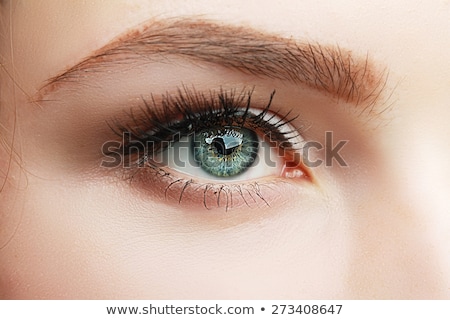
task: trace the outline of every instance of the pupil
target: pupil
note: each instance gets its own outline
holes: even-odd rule
[[[237,146],[229,148],[226,147],[225,143],[223,138],[214,138],[212,142],[213,147],[215,148],[220,155],[230,155],[237,147]]]

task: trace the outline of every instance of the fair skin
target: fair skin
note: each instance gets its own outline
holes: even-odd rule
[[[0,299],[295,299],[450,298],[450,201],[449,136],[450,67],[446,58],[450,56],[450,3],[446,1],[290,1],[278,2],[244,1],[217,2],[205,1],[83,1],[7,1],[1,4],[0,55],[0,169],[2,190],[0,194]],[[259,197],[249,205],[242,201],[227,209],[210,199],[208,211],[191,186],[180,201],[175,189],[164,194],[165,181],[130,182],[119,169],[101,169],[101,148],[104,142],[118,139],[107,122],[142,107],[142,99],[174,92],[184,85],[206,93],[213,89],[254,88],[254,107],[264,107],[272,91],[276,90],[273,110],[302,116],[293,121],[295,129],[306,123],[303,139],[324,143],[326,130],[333,132],[333,141],[348,140],[341,152],[349,166],[322,166],[306,169],[311,179],[256,174],[234,184],[259,181],[264,201]],[[363,83],[363,88],[377,90],[377,99],[358,102],[333,95],[311,85],[246,73],[219,63],[173,54],[140,55],[139,62],[114,63],[118,55],[104,63],[98,72],[87,71],[49,90],[40,90],[50,79],[68,70],[119,37],[129,36],[131,30],[150,30],[156,21],[169,24],[178,19],[218,25],[223,29],[241,27],[301,45],[305,42],[350,53],[356,69],[370,59],[368,72],[380,81]],[[174,173],[189,178],[189,173]]]

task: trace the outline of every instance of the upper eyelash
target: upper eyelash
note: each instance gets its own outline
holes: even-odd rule
[[[262,132],[279,147],[287,151],[295,151],[297,143],[292,140],[301,135],[300,128],[296,128],[285,131],[279,129],[296,120],[299,116],[291,116],[291,110],[283,116],[277,117],[276,113],[269,114],[271,108],[275,90],[271,93],[269,100],[263,109],[253,108],[251,98],[255,88],[249,90],[243,89],[239,92],[232,90],[226,91],[222,89],[218,92],[210,90],[208,96],[200,92],[183,87],[178,89],[176,95],[169,94],[163,95],[159,105],[152,96],[151,102],[143,99],[142,116],[137,117],[133,111],[129,113],[131,121],[127,124],[123,124],[116,120],[111,128],[121,136],[125,133],[130,134],[129,144],[121,146],[122,154],[127,155],[130,150],[136,151],[136,146],[139,151],[144,151],[146,161],[168,146],[168,142],[176,142],[182,137],[194,132],[213,127],[233,126],[238,127],[243,127]],[[152,146],[152,150],[139,150],[143,146]],[[143,159],[137,159],[138,164]],[[255,115],[254,110],[260,111]]]

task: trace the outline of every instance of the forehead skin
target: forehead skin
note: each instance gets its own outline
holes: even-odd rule
[[[188,228],[180,230],[176,214],[163,221],[156,217],[131,217],[124,215],[113,221],[109,214],[115,210],[125,212],[140,205],[131,201],[123,202],[106,193],[117,194],[113,186],[84,185],[75,191],[87,195],[88,203],[79,203],[76,193],[52,185],[44,193],[34,174],[23,179],[21,168],[8,160],[11,153],[1,149],[0,172],[9,172],[11,182],[5,183],[0,198],[0,298],[140,298],[144,297],[187,298],[449,298],[450,278],[450,219],[448,215],[450,183],[449,120],[450,82],[450,1],[360,1],[215,1],[29,1],[1,1],[0,60],[0,113],[2,145],[9,145],[13,140],[11,132],[18,132],[13,143],[18,153],[20,143],[35,134],[26,130],[33,120],[28,111],[40,107],[29,102],[48,80],[73,66],[120,35],[152,19],[188,18],[207,19],[231,25],[248,27],[285,38],[341,47],[358,56],[369,56],[376,65],[388,71],[387,92],[391,93],[386,122],[366,144],[376,144],[386,161],[361,168],[359,174],[364,175],[366,170],[380,174],[372,181],[366,181],[363,191],[347,186],[342,201],[330,212],[349,218],[338,222],[341,228],[336,234],[321,234],[322,244],[312,248],[302,240],[314,238],[314,227],[302,236],[292,227],[304,223],[299,217],[294,224],[288,215],[299,212],[302,204],[296,203],[268,223],[262,221],[258,227],[249,224],[233,229],[195,234],[187,241]],[[30,148],[24,163],[48,156]],[[268,239],[280,230],[286,235],[272,247]],[[119,225],[143,236],[139,238],[115,229]],[[50,267],[44,262],[54,256],[61,258]],[[367,199],[362,205],[356,200],[361,191]],[[89,210],[99,212],[98,216],[82,215]],[[50,179],[43,173],[40,177],[46,184]],[[58,230],[54,239],[47,229]],[[336,252],[326,251],[331,242]],[[174,268],[183,260],[183,270]],[[194,289],[197,284],[204,289],[200,293]],[[16,117],[18,131],[12,130]],[[54,196],[46,201],[41,194]],[[165,287],[165,283],[173,283],[174,288]],[[54,274],[48,274],[48,268],[54,268]],[[322,257],[331,252],[330,260]],[[75,273],[77,281],[69,281]],[[215,285],[208,288],[210,278]],[[239,288],[229,285],[240,282]]]

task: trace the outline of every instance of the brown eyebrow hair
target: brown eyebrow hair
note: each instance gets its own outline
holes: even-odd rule
[[[139,61],[151,62],[163,60],[168,55],[183,57],[192,60],[219,65],[248,74],[303,84],[349,102],[359,104],[366,101],[373,106],[382,91],[386,82],[385,70],[378,71],[367,57],[356,59],[350,52],[334,46],[323,46],[316,43],[301,43],[274,35],[268,34],[244,27],[225,25],[206,20],[180,19],[167,19],[149,22],[143,27],[126,33],[98,50],[80,62],[58,75],[48,80],[38,93],[38,99],[55,90],[65,83],[76,83],[81,81],[86,74],[105,71],[113,64],[121,64]]]

